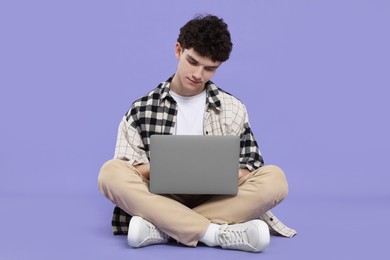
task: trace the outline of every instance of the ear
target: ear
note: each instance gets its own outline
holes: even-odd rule
[[[178,60],[179,60],[180,57],[182,52],[182,48],[179,42],[176,42],[175,47],[175,55]]]

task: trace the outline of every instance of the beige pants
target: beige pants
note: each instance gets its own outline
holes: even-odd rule
[[[288,187],[284,172],[277,166],[264,166],[240,179],[239,184],[238,194],[234,196],[220,195],[216,196],[204,195],[157,195],[149,192],[149,181],[142,176],[136,169],[125,161],[115,159],[107,162],[103,165],[98,178],[99,191],[115,204],[132,216],[139,216],[153,223],[161,230],[176,240],[188,246],[196,246],[198,241],[204,234],[210,222],[220,224],[240,223],[257,218],[264,213],[278,204],[287,196]]]

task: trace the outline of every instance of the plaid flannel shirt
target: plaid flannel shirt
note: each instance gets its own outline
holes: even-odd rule
[[[174,134],[177,112],[177,105],[175,101],[169,93],[171,78],[161,84],[145,96],[135,101],[131,107],[122,119],[119,126],[116,146],[114,158],[125,160],[132,165],[136,165],[149,163],[150,153],[150,137],[155,134],[162,135],[170,135]],[[210,81],[206,85],[206,107],[204,115],[204,135],[236,135],[240,136],[240,168],[246,168],[250,171],[254,171],[263,165],[263,160],[254,137],[251,130],[246,109],[243,103],[228,93],[219,88]],[[131,216],[118,207],[115,207],[112,222],[113,234],[127,234],[128,226]],[[291,237],[296,234],[295,230],[288,228],[283,224],[269,211],[263,215],[259,217],[268,223],[272,231],[284,236]]]

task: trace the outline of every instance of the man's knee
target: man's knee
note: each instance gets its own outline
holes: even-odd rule
[[[284,172],[281,168],[275,165],[268,165],[266,166],[262,166],[265,168],[263,169],[268,175],[269,185],[274,191],[274,192],[279,194],[283,198],[287,196],[288,192],[288,185],[285,173]]]
[[[113,182],[115,182],[116,176],[115,172],[116,172],[115,168],[119,168],[118,167],[120,163],[120,160],[116,159],[114,159],[107,161],[101,168],[98,177],[98,185],[99,191],[103,194],[105,194],[108,187],[110,187]]]

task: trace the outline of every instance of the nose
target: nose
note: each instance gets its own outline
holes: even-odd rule
[[[192,74],[193,79],[197,81],[201,81],[202,77],[203,69],[201,66],[199,66],[195,68]]]

